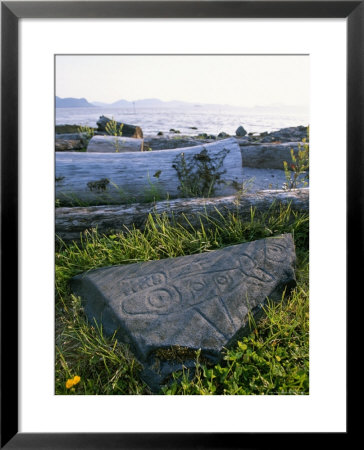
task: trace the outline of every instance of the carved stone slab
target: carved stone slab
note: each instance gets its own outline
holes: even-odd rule
[[[201,357],[214,363],[220,359],[223,348],[227,347],[249,331],[248,312],[259,318],[267,298],[280,302],[284,290],[295,286],[295,251],[292,235],[286,234],[280,236],[228,247],[206,253],[148,262],[97,269],[72,278],[72,290],[82,298],[86,314],[91,322],[102,323],[105,334],[113,334],[117,329],[117,336],[120,341],[130,344],[131,348],[144,367],[143,377],[152,390],[157,391],[166,378],[174,371],[193,366],[194,350],[201,349]]]

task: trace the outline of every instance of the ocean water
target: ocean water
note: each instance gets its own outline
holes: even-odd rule
[[[171,128],[179,130],[183,135],[196,135],[200,133],[217,134],[223,131],[229,134],[234,134],[237,128],[241,125],[249,132],[258,133],[266,131],[270,132],[282,128],[301,125],[307,126],[309,122],[308,111],[304,109],[284,107],[263,108],[263,107],[241,109],[227,106],[213,107],[196,105],[196,106],[176,108],[127,108],[129,109],[104,107],[72,108],[56,108],[56,125],[69,124],[85,125],[96,127],[96,122],[101,115],[105,115],[117,121],[140,126],[145,136],[154,136],[160,131],[167,133]],[[190,128],[197,126],[197,130]]]

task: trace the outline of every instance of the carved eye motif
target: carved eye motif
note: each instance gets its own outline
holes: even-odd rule
[[[248,255],[242,255],[240,258],[241,269],[242,271],[247,277],[256,279],[260,281],[266,282],[270,282],[274,279],[273,276],[266,271],[262,268],[257,267],[257,265],[255,261]]]
[[[216,281],[220,286],[224,286],[228,284],[230,281],[230,277],[226,275],[218,275],[220,276],[216,277]]]
[[[203,282],[197,281],[193,281],[191,284],[191,289],[198,292],[203,290],[205,288],[205,284]]]
[[[276,244],[268,244],[266,248],[266,257],[270,260],[280,262],[284,261],[286,257],[285,253],[283,249],[280,245]]]
[[[163,308],[167,306],[167,308],[172,301],[173,301],[171,294],[168,290],[164,289],[160,289],[158,290],[154,290],[156,291],[150,293],[148,300],[149,303],[152,307],[157,308]]]
[[[162,288],[146,291],[141,294],[134,294],[128,297],[124,302],[122,306],[124,313],[133,315],[142,314],[170,314],[178,310],[179,304],[181,300],[180,296],[175,289],[169,287],[167,288]]]

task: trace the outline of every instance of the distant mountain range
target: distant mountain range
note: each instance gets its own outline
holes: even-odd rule
[[[122,99],[111,103],[99,102],[97,101],[89,102],[84,98],[61,98],[56,96],[56,108],[93,107],[124,108],[153,108],[162,107],[166,108],[199,107],[206,106],[216,108],[226,107],[250,110],[252,109],[259,110],[282,110],[287,109],[287,111],[291,111],[293,109],[304,109],[304,107],[299,106],[274,104],[267,106],[256,105],[253,107],[241,107],[228,105],[195,103],[174,100],[172,101],[165,101],[155,98],[144,99],[133,101],[129,101]]]
[[[67,98],[61,98],[56,96],[56,108],[63,108],[84,107],[90,107],[95,106],[87,101],[85,98],[71,98],[73,97]]]
[[[100,107],[123,108],[129,108],[160,107],[169,107],[173,108],[178,107],[204,106],[200,103],[192,103],[180,101],[163,101],[159,99],[154,98],[144,99],[133,101],[128,101],[123,99],[110,103],[100,102],[96,101],[92,102],[88,102],[85,98],[61,98],[56,95],[56,108],[90,107]],[[208,105],[211,106],[229,106],[227,105]]]
[[[144,99],[132,101],[129,101],[122,99],[112,103],[97,102],[97,101],[92,102],[93,105],[101,107],[111,107],[132,108],[137,107],[141,108],[148,107],[173,107],[192,106],[195,104],[181,101],[163,101],[159,99],[153,98],[147,98],[149,99]],[[197,106],[201,106],[203,104],[197,104]]]

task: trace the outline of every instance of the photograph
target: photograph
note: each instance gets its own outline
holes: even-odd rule
[[[309,195],[310,55],[302,54],[55,54],[54,58],[55,196],[55,395],[309,395]]]

